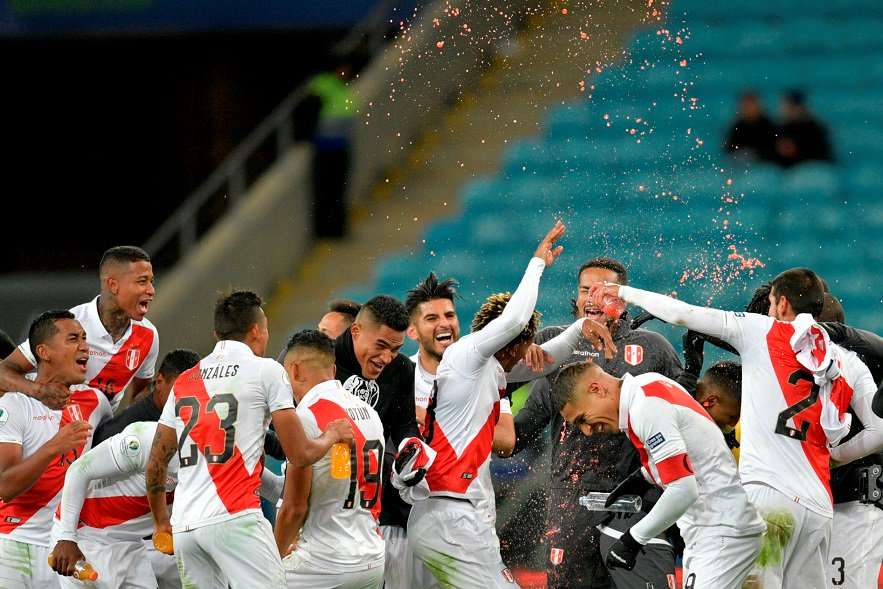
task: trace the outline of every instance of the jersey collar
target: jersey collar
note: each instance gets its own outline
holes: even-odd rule
[[[86,318],[88,325],[83,326],[90,338],[94,336],[100,338],[107,340],[111,344],[115,343],[100,318],[98,307],[99,294],[87,305]],[[126,340],[130,336],[132,329],[133,321],[130,317],[128,327],[118,341],[121,342]]]
[[[234,340],[221,340],[216,343],[212,353],[213,354],[232,356],[239,356],[241,355],[256,356],[249,346],[241,342]]]
[[[634,395],[635,386],[634,377],[628,373],[623,375],[619,403],[619,427],[621,431],[627,431],[629,419],[629,411]]]
[[[300,405],[308,406],[309,403],[317,399],[335,392],[343,390],[341,383],[337,380],[327,380],[316,385],[304,394],[299,404]]]

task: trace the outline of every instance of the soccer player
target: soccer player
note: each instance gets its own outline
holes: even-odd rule
[[[638,554],[649,541],[676,522],[686,543],[683,560],[685,589],[739,589],[752,568],[760,551],[764,523],[750,502],[738,478],[736,463],[725,442],[722,433],[710,416],[684,388],[662,375],[649,373],[634,377],[628,374],[621,379],[613,377],[591,362],[570,364],[560,371],[552,392],[555,407],[567,421],[587,436],[610,431],[623,430],[640,455],[642,468],[623,481],[609,496],[608,505],[624,494],[640,494],[649,481],[665,489],[648,515],[627,529],[609,551],[606,561],[610,569],[634,567]]]
[[[332,339],[336,339],[352,325],[361,308],[360,304],[354,301],[346,299],[333,300],[329,305],[328,310],[318,323],[318,330]]]
[[[84,329],[69,311],[50,311],[42,314],[31,324],[28,335],[31,352],[37,364],[36,386],[53,381],[71,389],[70,405],[64,410],[52,410],[32,397],[18,393],[8,393],[0,399],[0,586],[21,589],[42,589],[56,585],[56,577],[47,563],[52,515],[59,502],[66,470],[90,446],[92,429],[111,414],[110,406],[103,393],[83,384],[86,377],[89,350]]]
[[[130,395],[132,399],[147,386],[153,377],[158,353],[158,331],[145,316],[155,295],[153,271],[149,255],[142,249],[132,246],[118,246],[106,250],[99,265],[101,292],[95,299],[70,309],[86,332],[90,350],[85,383],[104,392],[115,411],[119,405],[125,390],[131,385]],[[67,392],[55,383],[45,383],[39,386],[23,377],[34,369],[36,360],[27,341],[0,364],[0,391],[18,391],[46,402],[50,407],[59,408],[64,405]]]
[[[236,291],[220,299],[215,308],[214,329],[218,342],[212,353],[177,379],[166,404],[153,441],[146,477],[148,497],[153,515],[155,533],[173,532],[176,556],[183,585],[204,588],[231,588],[284,586],[284,572],[269,522],[263,517],[257,492],[263,467],[263,439],[271,418],[290,462],[305,467],[322,457],[334,442],[352,440],[349,424],[341,420],[331,421],[322,437],[308,441],[295,413],[290,385],[283,369],[277,362],[262,357],[266,350],[269,334],[260,296],[250,291]],[[165,497],[168,462],[178,452],[179,472],[171,525]]]
[[[282,555],[289,589],[375,589],[383,585],[384,543],[378,525],[381,506],[381,475],[385,438],[380,418],[371,406],[347,392],[335,378],[334,343],[319,331],[305,331],[294,335],[288,343],[290,366],[289,373],[299,416],[309,438],[319,437],[327,423],[335,419],[345,419],[351,424],[355,439],[349,464],[350,476],[345,479],[334,478],[331,456],[327,455],[310,467],[301,468],[288,466],[283,501],[277,516],[275,534],[278,547]]]
[[[578,497],[592,491],[608,491],[640,465],[638,455],[624,434],[617,431],[586,437],[564,421],[551,402],[551,385],[555,373],[532,383],[529,397],[515,419],[516,451],[521,451],[540,436],[549,435],[552,443],[545,541],[547,559],[545,563],[550,589],[597,589],[610,586],[612,580],[619,589],[643,589],[649,584],[664,588],[675,580],[675,558],[672,543],[665,533],[654,539],[639,556],[634,570],[605,570],[602,543],[607,545],[648,511],[661,492],[655,488],[650,488],[644,498],[644,512],[608,521],[604,513],[593,513],[578,507]],[[614,376],[655,372],[680,381],[684,376],[677,353],[662,335],[648,330],[631,328],[629,315],[621,301],[610,301],[618,312],[610,316],[587,295],[592,286],[606,282],[628,283],[628,269],[615,259],[599,257],[586,262],[578,269],[574,309],[576,316],[587,318],[586,325],[595,327],[598,335],[589,340],[582,340],[568,361],[592,360]],[[553,326],[540,331],[535,341],[542,343],[561,333],[566,328]]]
[[[707,369],[697,384],[696,399],[725,435],[734,431],[740,417],[741,405],[741,394],[742,368],[740,364],[730,361],[719,361]]]
[[[741,356],[743,370],[741,438],[739,471],[749,498],[767,520],[774,523],[778,546],[770,545],[777,553],[765,562],[761,571],[763,587],[823,587],[826,581],[825,561],[829,546],[833,513],[829,464],[831,456],[828,447],[836,433],[828,434],[822,424],[823,409],[831,412],[831,403],[842,413],[848,406],[848,396],[833,398],[827,404],[820,394],[821,386],[806,366],[807,360],[836,356],[837,346],[827,342],[827,335],[809,322],[823,310],[824,287],[821,281],[812,270],[797,268],[782,273],[773,280],[769,298],[769,316],[728,312],[689,305],[668,297],[627,286],[607,285],[593,288],[592,297],[598,302],[606,296],[619,296],[629,303],[640,306],[665,321],[717,337],[735,348]],[[796,347],[801,333],[812,335],[815,353]]]
[[[446,350],[438,369],[435,392],[430,401],[425,431],[426,441],[436,453],[435,460],[424,475],[429,497],[414,504],[408,523],[408,539],[411,549],[444,586],[453,588],[514,586],[514,579],[502,561],[493,529],[492,513],[480,505],[493,493],[487,473],[501,396],[505,394],[508,373],[513,381],[528,381],[533,370],[525,364],[516,367],[532,345],[539,316],[534,312],[540,279],[544,269],[552,264],[564,248],[554,245],[566,229],[559,221],[540,243],[515,294],[494,294],[484,303],[473,321],[473,332],[452,345]],[[569,357],[581,336],[583,320],[579,320],[559,336],[543,345],[543,350],[556,361]],[[547,372],[558,366],[554,363]]]
[[[410,589],[420,583],[413,578],[412,560],[408,555],[406,529],[410,508],[402,499],[389,480],[393,454],[403,439],[418,435],[414,392],[415,370],[413,362],[400,353],[409,321],[404,304],[392,297],[379,295],[364,303],[351,328],[335,339],[336,376],[346,390],[367,403],[376,410],[383,424],[388,454],[384,464],[382,506],[380,517],[381,530],[386,543],[385,589]]]

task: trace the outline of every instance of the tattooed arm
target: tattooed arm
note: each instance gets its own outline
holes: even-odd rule
[[[176,429],[160,423],[157,427],[152,446],[146,472],[147,495],[154,521],[154,534],[161,532],[171,533],[171,528],[168,508],[166,502],[166,483],[168,464],[177,451]]]

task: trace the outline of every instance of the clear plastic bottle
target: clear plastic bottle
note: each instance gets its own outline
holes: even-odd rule
[[[174,554],[173,535],[167,532],[158,532],[153,535],[153,544],[157,551],[169,555]]]
[[[642,498],[637,495],[623,495],[618,499],[609,507],[605,507],[605,503],[610,493],[596,492],[591,492],[586,495],[579,497],[579,505],[591,511],[603,511],[627,513],[636,513],[640,511],[642,506]]]
[[[91,564],[84,560],[79,560],[75,565],[75,570],[73,576],[76,580],[93,582],[98,580],[98,572],[93,568]],[[50,567],[54,565],[54,554],[50,553],[48,560]]]
[[[331,449],[331,456],[330,473],[332,478],[337,479],[349,479],[351,476],[351,462],[350,447],[348,443],[338,442],[333,445]]]

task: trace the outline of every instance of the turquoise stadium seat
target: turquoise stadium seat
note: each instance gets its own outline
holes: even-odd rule
[[[850,323],[883,333],[883,199],[883,62],[883,3],[879,0],[748,0],[738,4],[692,0],[674,0],[669,23],[646,28],[635,34],[625,58],[590,81],[593,87],[574,101],[551,109],[541,135],[513,143],[503,154],[500,173],[470,182],[461,192],[463,207],[460,216],[433,224],[416,250],[381,260],[374,283],[342,293],[362,301],[378,291],[400,296],[430,271],[459,279],[463,297],[458,306],[464,328],[488,293],[515,289],[534,243],[559,216],[567,222],[566,258],[544,274],[539,304],[546,325],[569,322],[576,281],[575,267],[587,258],[606,254],[627,263],[634,285],[675,293],[686,302],[742,309],[757,284],[792,266],[810,266],[821,274],[844,303]],[[719,149],[738,105],[739,93],[752,87],[774,112],[783,91],[796,87],[808,90],[809,107],[829,122],[837,163],[804,164],[789,170],[728,158]],[[680,350],[680,330],[658,324],[651,326],[666,334]],[[742,256],[758,258],[765,266],[749,271],[730,247]],[[683,45],[659,30],[683,30]]]

